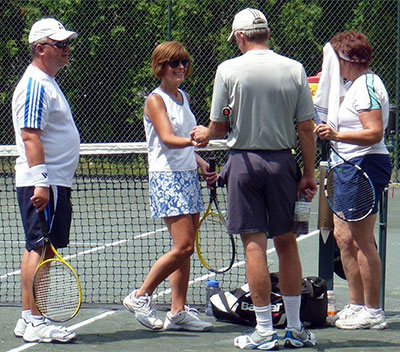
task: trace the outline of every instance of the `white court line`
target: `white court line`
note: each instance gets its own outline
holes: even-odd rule
[[[74,330],[79,329],[79,328],[111,315],[118,311],[116,309],[111,311],[107,311],[99,315],[76,324],[69,327],[69,329]],[[26,344],[5,352],[19,352],[25,350],[38,344],[39,343],[26,343]],[[209,274],[201,276],[193,280],[189,281],[189,286],[196,282],[205,280],[212,277],[216,275],[215,273],[209,273]],[[308,234],[301,236],[297,238],[297,242],[301,241],[316,235],[319,234],[319,230],[316,230]],[[167,289],[157,294],[153,295],[154,298],[163,296],[170,293],[172,289]],[[246,261],[241,261],[234,264],[233,267],[244,265]],[[268,249],[266,254],[270,254],[275,252],[275,247]]]
[[[103,250],[109,247],[114,247],[134,240],[140,238],[155,234],[159,232],[167,231],[167,227],[162,227],[164,228],[157,229],[157,230],[144,233],[137,235],[132,238],[125,239],[109,243],[84,251],[62,257],[66,260],[77,257],[82,255],[89,254]],[[15,276],[20,274],[20,270],[17,270],[0,276],[0,281],[10,276]]]

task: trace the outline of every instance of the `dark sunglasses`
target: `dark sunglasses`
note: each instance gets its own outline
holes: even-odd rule
[[[67,39],[67,41],[58,42],[46,43],[41,43],[42,46],[48,45],[53,46],[59,49],[64,49],[71,44],[70,43]]]
[[[178,64],[182,64],[183,67],[186,68],[189,66],[189,60],[187,59],[184,59],[180,60],[175,60],[167,61],[167,64],[172,68],[176,68],[180,65]]]

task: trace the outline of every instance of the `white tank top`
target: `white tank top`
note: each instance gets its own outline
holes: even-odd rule
[[[197,167],[193,146],[182,148],[169,148],[162,142],[153,125],[150,119],[144,113],[144,124],[148,149],[148,153],[149,171],[182,171],[195,170]],[[166,108],[167,114],[175,136],[184,137],[188,138],[192,129],[196,125],[196,121],[194,115],[191,110],[188,99],[183,90],[179,89],[178,90],[182,96],[182,105],[158,87],[151,94],[158,94],[162,99]]]

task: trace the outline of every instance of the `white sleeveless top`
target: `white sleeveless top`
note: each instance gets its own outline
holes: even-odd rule
[[[149,172],[172,171],[184,171],[195,170],[197,167],[193,146],[189,146],[184,148],[169,148],[162,142],[153,125],[150,119],[144,113],[144,124],[148,149]],[[175,136],[184,137],[188,138],[192,129],[196,124],[195,117],[191,110],[188,99],[184,91],[180,89],[178,89],[183,99],[182,105],[158,87],[150,94],[158,94],[162,99],[166,108],[167,114]]]

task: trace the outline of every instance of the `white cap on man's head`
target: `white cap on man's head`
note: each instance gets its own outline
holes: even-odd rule
[[[232,31],[228,39],[229,42],[232,39],[236,31],[242,31],[258,29],[264,29],[268,28],[268,23],[266,18],[264,14],[259,10],[250,8],[246,8],[235,15],[232,25]],[[256,21],[259,19],[264,21]]]
[[[62,41],[68,39],[75,39],[78,35],[76,32],[67,30],[64,27],[60,22],[53,18],[44,18],[34,23],[30,31],[28,40],[30,44],[39,40],[47,37],[53,40]]]

